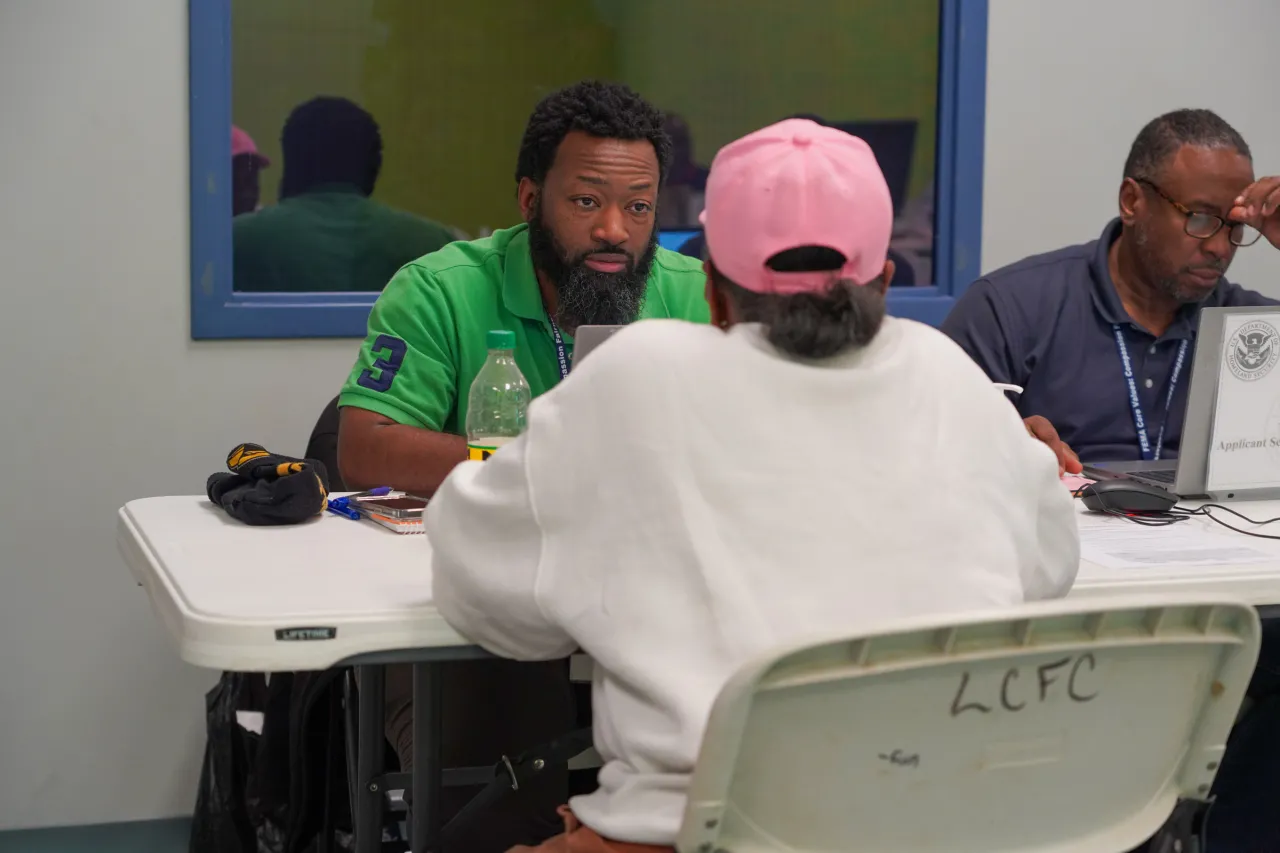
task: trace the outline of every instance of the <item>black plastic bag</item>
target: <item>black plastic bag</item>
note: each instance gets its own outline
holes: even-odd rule
[[[250,770],[253,766],[256,736],[241,727],[236,712],[261,710],[262,697],[265,691],[265,679],[259,674],[224,672],[216,686],[206,694],[207,739],[189,846],[190,853],[276,853],[269,848],[260,848],[258,836],[250,816],[245,794]]]

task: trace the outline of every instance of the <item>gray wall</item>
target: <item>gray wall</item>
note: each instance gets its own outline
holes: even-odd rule
[[[0,525],[0,829],[143,819],[190,813],[202,741],[202,695],[214,675],[181,664],[113,545],[116,508],[132,497],[199,492],[235,442],[249,440],[300,453],[315,420],[354,360],[355,341],[192,343],[188,331],[186,0],[0,0],[0,280],[8,304],[0,313],[0,353],[6,366],[0,410],[0,447],[5,447]],[[47,508],[50,502],[66,508],[61,519]]]
[[[1169,109],[1203,107],[1215,110],[1240,131],[1251,146],[1258,175],[1280,174],[1280,112],[1275,106],[1274,37],[1280,30],[1280,3],[1275,0],[1219,0],[1210,7],[1188,0],[990,0],[982,268],[988,271],[1030,254],[1096,238],[1117,209],[1117,196],[1125,155],[1144,123]],[[1280,298],[1280,254],[1264,240],[1238,253],[1229,274],[1234,281]]]
[[[0,416],[0,446],[7,448],[0,529],[4,592],[0,602],[0,829],[159,818],[189,812],[202,740],[202,693],[214,676],[182,664],[114,551],[114,510],[133,496],[197,492],[233,443],[252,439],[282,450],[300,451],[316,415],[344,377],[354,355],[354,342],[194,343],[188,339],[186,43],[184,0],[0,0],[0,277],[8,303],[0,318],[0,351],[7,366]],[[1218,109],[1251,139],[1260,171],[1280,171],[1280,114],[1272,105],[1272,34],[1280,31],[1280,5],[1272,0],[1221,0],[1208,18],[1192,0],[992,0],[983,261],[987,269],[1029,253],[1095,237],[1115,208],[1115,191],[1126,148],[1143,121],[1170,107],[1200,104]],[[1280,296],[1280,253],[1261,245],[1240,253],[1238,279]],[[15,495],[50,495],[54,488],[77,490],[65,521]]]

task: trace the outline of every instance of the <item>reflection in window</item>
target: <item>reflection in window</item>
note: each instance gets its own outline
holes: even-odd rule
[[[252,138],[240,128],[232,126],[232,217],[252,212],[260,208],[260,173],[270,165],[270,161],[258,151],[256,144]]]
[[[889,183],[897,214],[892,251],[900,285],[932,283],[939,0],[808,0],[800,7],[769,0],[733,0],[734,15],[725,15],[725,0],[539,0],[535,3],[481,0],[460,4],[429,0],[232,0],[233,121],[252,149],[232,147],[238,212],[233,228],[235,290],[290,292],[379,290],[400,265],[457,237],[480,236],[515,223],[514,160],[527,115],[542,95],[583,78],[623,80],[667,112],[676,155],[658,210],[664,245],[699,256],[703,252],[698,222],[708,165],[717,149],[736,137],[787,116],[804,115],[862,136],[873,148]]]
[[[234,289],[249,292],[290,292],[379,291],[401,266],[454,240],[454,236],[441,224],[373,199],[382,166],[383,140],[379,126],[370,114],[349,99],[322,95],[307,101],[291,112],[281,133],[282,167],[275,204],[235,218],[233,223]]]

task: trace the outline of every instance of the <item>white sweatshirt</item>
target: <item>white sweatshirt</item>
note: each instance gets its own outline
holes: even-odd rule
[[[428,507],[427,527],[434,554],[434,603],[460,633],[500,656],[532,660],[564,657],[580,647],[594,659],[594,742],[605,762],[597,791],[570,802],[581,821],[609,839],[670,845],[682,819],[686,788],[712,702],[731,674],[748,659],[777,645],[812,636],[852,635],[896,617],[947,614],[1064,595],[1074,580],[1080,558],[1074,511],[1050,450],[1028,435],[1014,408],[954,342],[927,326],[891,317],[867,349],[815,364],[783,358],[753,325],[719,329],[675,321],[643,321],[615,335],[555,389],[532,403],[527,433],[483,463],[464,463],[453,472]]]

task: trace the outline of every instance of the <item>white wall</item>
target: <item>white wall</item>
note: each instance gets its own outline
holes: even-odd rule
[[[1275,36],[1280,32],[1280,3],[1275,0],[1219,0],[1209,5],[1193,0],[990,0],[985,148],[982,269],[991,270],[1025,256],[1096,238],[1117,208],[1117,194],[1124,161],[1135,135],[1146,122],[1169,109],[1201,107],[1214,110],[1239,130],[1253,150],[1257,174],[1280,174],[1280,110],[1276,106]],[[1242,284],[1280,298],[1280,253],[1263,241],[1238,253],[1228,276]]]
[[[114,549],[115,509],[131,497],[198,492],[235,442],[248,440],[299,453],[322,406],[336,392],[354,357],[354,342],[192,343],[188,334],[186,2],[180,0],[0,0],[0,282],[6,302],[0,313],[0,354],[3,358],[0,447],[5,447],[0,507],[0,828],[124,820],[190,813],[202,741],[203,693],[212,676],[182,664]]]
[[[0,828],[137,819],[189,813],[202,740],[202,692],[212,676],[181,664],[114,549],[114,510],[133,496],[197,492],[234,443],[251,439],[282,450],[300,450],[319,410],[344,377],[353,355],[352,341],[192,343],[188,337],[186,58],[185,1],[162,0],[0,0],[0,282],[7,301],[0,315],[0,352],[6,365],[0,416],[0,446],[6,448],[0,511]],[[1093,238],[1112,214],[1123,157],[1140,124],[1167,109],[1188,105],[1216,108],[1251,140],[1260,172],[1280,172],[1280,118],[1271,89],[1274,33],[1280,32],[1280,4],[1272,0],[1219,0],[1209,14],[1189,0],[991,0],[983,265],[987,270],[1027,254]],[[1260,244],[1238,258],[1234,277],[1280,296],[1280,253]],[[67,508],[65,523],[47,509],[52,501]]]

